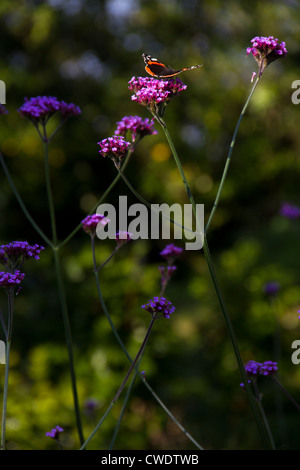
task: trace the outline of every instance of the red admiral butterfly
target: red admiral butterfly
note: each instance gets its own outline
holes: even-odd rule
[[[168,78],[173,77],[185,71],[201,67],[203,65],[197,65],[177,70],[172,69],[170,66],[166,66],[165,64],[161,63],[158,62],[157,59],[153,58],[149,55],[144,54],[143,52],[142,56],[146,65],[145,68],[146,72],[152,76],[155,77],[159,78],[163,77]]]

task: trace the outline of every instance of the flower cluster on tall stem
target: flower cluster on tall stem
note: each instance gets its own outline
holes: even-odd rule
[[[177,269],[177,267],[173,264],[175,260],[183,251],[182,247],[178,247],[173,244],[168,244],[159,254],[167,260],[167,265],[159,266],[159,270],[161,275],[161,294],[164,292],[169,281]]]
[[[132,100],[146,107],[150,111],[152,115],[158,118],[163,117],[167,104],[182,91],[188,87],[178,78],[172,79],[166,79],[166,80],[149,77],[133,77],[129,82],[129,90],[133,91]]]
[[[58,130],[69,118],[77,116],[81,113],[81,109],[76,105],[72,103],[67,103],[64,101],[59,101],[56,97],[50,96],[37,96],[29,99],[25,98],[22,106],[18,110],[21,116],[29,119],[35,126],[41,138],[45,142],[49,142]],[[60,123],[50,137],[47,136],[46,131],[46,125],[50,118],[57,113],[60,115]]]
[[[262,37],[256,36],[251,40],[252,46],[247,48],[247,54],[248,56],[251,52],[259,67],[258,73],[258,77],[261,77],[264,70],[270,63],[278,59],[287,55],[287,51],[285,42],[279,43],[277,38],[275,38],[272,36],[266,37]]]
[[[24,262],[32,258],[38,260],[40,252],[45,248],[37,244],[31,245],[27,242],[12,242],[8,244],[0,246],[0,262],[4,267],[5,271],[0,271],[0,288],[3,288],[8,298],[8,311],[6,317],[0,312],[0,317],[6,341],[5,344],[5,371],[3,397],[1,433],[1,449],[5,450],[6,423],[8,388],[10,356],[10,352],[12,336],[14,305],[14,300],[16,288],[19,293],[21,282],[25,279],[25,274],[18,269],[23,266]]]

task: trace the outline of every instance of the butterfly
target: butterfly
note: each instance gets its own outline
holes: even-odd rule
[[[173,77],[185,71],[201,67],[203,65],[196,65],[184,68],[177,70],[172,69],[171,67],[157,61],[157,59],[143,53],[142,56],[146,65],[145,68],[146,72],[152,76],[155,77],[159,78],[163,77],[168,78]]]

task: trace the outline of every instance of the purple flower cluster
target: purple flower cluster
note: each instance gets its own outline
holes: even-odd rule
[[[131,144],[125,140],[123,136],[114,136],[101,140],[98,144],[100,147],[99,153],[104,157],[108,157],[112,159],[116,167],[120,169],[121,162],[123,158],[127,155],[129,148]]]
[[[264,286],[264,292],[267,296],[271,297],[275,297],[277,294],[280,288],[280,286],[278,282],[272,281],[268,281]]]
[[[262,363],[257,362],[253,360],[251,360],[246,364],[245,365],[245,370],[247,377],[253,378],[258,376],[260,375],[267,376],[274,375],[277,371],[278,370],[277,363],[275,362],[270,361],[266,361]],[[243,387],[245,387],[243,383],[239,384]],[[251,383],[251,380],[248,380],[249,383]]]
[[[133,91],[134,93],[131,98],[134,101],[136,101],[143,106],[147,107],[153,115],[158,115],[162,116],[166,105],[177,95],[182,91],[186,89],[187,87],[180,79],[162,80],[150,77],[133,77],[129,82],[129,90]]]
[[[164,257],[167,262],[167,266],[159,266],[158,268],[160,272],[161,276],[161,283],[163,291],[164,291],[170,279],[175,272],[177,268],[173,263],[176,258],[183,252],[183,249],[174,245],[175,244],[168,244],[160,253],[161,256]]]
[[[4,105],[3,106],[0,102],[0,115],[8,114],[8,112]]]
[[[25,277],[25,274],[20,272],[19,270],[16,270],[12,273],[8,272],[0,272],[0,287],[3,287],[7,292],[11,292],[14,287],[18,286]]]
[[[150,122],[148,118],[144,119],[138,116],[126,116],[121,119],[121,121],[117,122],[117,130],[115,131],[115,135],[120,135],[125,137],[127,131],[131,132],[133,142],[135,142],[138,136],[141,138],[147,135],[154,135],[158,133],[154,128],[154,123]]]
[[[132,233],[125,231],[120,231],[116,233],[116,243],[118,247],[120,247],[125,244],[131,240],[132,240]]]
[[[300,208],[287,202],[286,202],[282,204],[279,211],[280,215],[281,215],[289,219],[296,219],[300,217]]]
[[[168,244],[160,253],[160,255],[163,257],[171,264],[175,258],[179,256],[183,251],[183,248],[178,247],[173,244]]]
[[[60,435],[60,434],[65,430],[58,425],[50,431],[45,433],[46,436],[56,440],[58,440]]]
[[[96,232],[96,230],[98,223],[101,223],[101,225],[105,226],[110,220],[103,215],[101,214],[92,214],[94,215],[89,215],[84,219],[81,222],[84,231],[92,236],[94,236]]]
[[[18,110],[21,115],[31,120],[35,123],[39,122],[46,123],[51,116],[56,112],[60,112],[63,120],[64,120],[72,116],[76,116],[81,113],[80,108],[72,103],[68,104],[63,101],[59,101],[56,97],[48,96],[37,96],[29,99],[25,97],[24,103]]]
[[[37,244],[31,245],[25,241],[14,241],[8,244],[0,246],[0,263],[10,268],[11,269],[20,268],[27,259],[33,258],[38,261],[39,255],[42,250],[44,250],[44,247]]]
[[[170,301],[168,301],[163,297],[155,297],[151,300],[149,300],[148,304],[143,305],[140,307],[151,313],[152,317],[157,319],[162,317],[169,318],[171,314],[175,311],[175,308]]]
[[[268,66],[270,63],[279,58],[287,55],[287,51],[285,42],[278,43],[278,39],[272,36],[266,37],[259,37],[257,36],[251,40],[252,46],[247,48],[247,55],[252,54],[259,66],[258,75],[260,78],[266,66]]]

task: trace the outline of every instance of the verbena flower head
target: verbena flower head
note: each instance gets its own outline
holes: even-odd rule
[[[264,286],[264,292],[267,296],[271,297],[275,297],[277,294],[280,288],[280,286],[278,282],[274,281],[268,281]]]
[[[170,264],[172,264],[175,258],[177,258],[183,252],[183,248],[175,246],[174,244],[168,244],[160,253],[160,255],[165,258],[168,262]]]
[[[251,360],[246,364],[244,365],[246,374],[250,379],[252,378],[252,379],[261,375],[266,376],[274,375],[277,371],[278,370],[277,363],[275,362],[270,361],[266,361],[262,363],[257,362],[253,360]],[[243,383],[239,384],[244,388],[244,384]],[[248,379],[248,383],[251,383],[251,380],[249,380]]]
[[[131,144],[125,140],[123,136],[114,136],[101,140],[98,144],[100,147],[99,153],[104,157],[108,157],[112,159],[116,167],[119,169],[123,158],[126,157],[129,148]]]
[[[0,246],[0,263],[4,265],[9,269],[14,269],[19,268],[23,265],[25,261],[31,258],[38,260],[40,252],[46,248],[37,244],[31,245],[26,241],[14,241],[8,244]]]
[[[91,415],[98,409],[100,404],[99,401],[93,398],[88,398],[90,399],[85,400],[84,405],[84,411],[86,415]]]
[[[76,105],[72,103],[69,103],[69,104],[64,101],[61,101],[60,104],[60,109],[59,109],[61,116],[63,120],[68,119],[68,118],[78,116],[80,113],[81,115],[81,109]]]
[[[125,231],[120,231],[116,233],[116,243],[118,247],[120,247],[125,244],[131,240],[132,240],[132,233]]]
[[[131,98],[134,101],[136,101],[143,106],[147,107],[153,115],[163,116],[166,106],[174,97],[187,88],[187,86],[179,79],[163,80],[150,77],[133,77],[129,82],[129,90],[133,91],[134,93]]]
[[[270,63],[279,58],[287,55],[287,51],[286,47],[285,42],[279,43],[277,38],[272,37],[274,36],[264,37],[259,37],[257,36],[251,40],[252,46],[247,48],[247,56],[251,53],[259,66],[258,75],[260,78],[264,70]]]
[[[289,219],[296,219],[300,217],[300,209],[298,206],[290,204],[291,203],[286,202],[282,204],[279,211],[280,215],[281,215]]]
[[[25,274],[20,272],[19,270],[15,270],[13,273],[7,272],[0,272],[0,287],[2,287],[7,291],[5,292],[10,293],[15,287],[20,285],[21,281],[25,278]]]
[[[265,361],[261,366],[261,375],[268,376],[273,375],[277,372],[278,368],[277,363],[275,362],[269,361]]]
[[[143,305],[140,307],[151,313],[152,317],[157,319],[162,317],[169,318],[171,314],[175,311],[175,308],[170,301],[168,301],[163,297],[155,297],[151,300],[149,300],[148,304]]]
[[[96,235],[96,229],[99,223],[104,227],[110,220],[103,215],[95,213],[97,214],[89,215],[86,218],[81,221],[82,226],[84,231],[92,236]]]
[[[56,97],[48,96],[37,96],[29,99],[25,97],[24,103],[18,110],[21,115],[31,120],[34,124],[41,123],[45,124],[54,113],[60,112],[62,120],[66,120],[68,118],[72,116],[76,116],[81,113],[80,108],[72,103],[68,104],[63,101],[59,101]]]
[[[245,368],[246,374],[248,377],[260,375],[261,369],[262,364],[253,360],[251,360],[244,366]]]
[[[8,114],[8,111],[5,107],[5,106],[0,103],[0,115]]]
[[[132,141],[135,142],[138,137],[141,138],[147,135],[154,135],[158,133],[154,128],[154,123],[147,118],[143,119],[138,116],[126,116],[121,119],[121,121],[117,122],[117,128],[115,132],[116,135],[120,135],[125,137],[127,132],[131,132],[132,136]]]
[[[45,433],[46,436],[51,438],[55,440],[58,440],[60,436],[60,434],[65,430],[58,425],[50,431]]]

